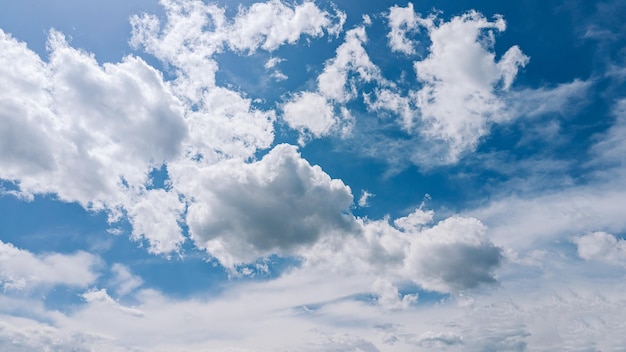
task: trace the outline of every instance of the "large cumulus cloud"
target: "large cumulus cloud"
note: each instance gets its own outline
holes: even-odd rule
[[[193,240],[228,266],[253,260],[258,257],[276,252],[286,254],[295,253],[299,246],[315,244],[321,237],[340,233],[350,234],[356,231],[355,218],[348,212],[354,200],[350,188],[338,180],[332,179],[318,166],[312,166],[302,158],[292,145],[278,145],[259,161],[252,163],[231,160],[200,168],[190,165],[180,168],[172,167],[172,178],[186,194],[193,194],[193,199],[188,209],[187,220]]]

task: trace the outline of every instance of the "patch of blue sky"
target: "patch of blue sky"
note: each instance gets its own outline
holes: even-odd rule
[[[72,46],[94,54],[99,62],[118,62],[125,56],[133,52],[128,43],[131,31],[130,16],[134,14],[146,13],[163,14],[163,9],[156,1],[148,0],[129,1],[117,0],[108,1],[52,0],[43,2],[35,0],[27,0],[16,2],[0,2],[0,22],[4,31],[11,33],[18,39],[27,43],[29,47],[36,52],[43,58],[47,58],[46,44],[49,30],[55,29],[65,34]]]

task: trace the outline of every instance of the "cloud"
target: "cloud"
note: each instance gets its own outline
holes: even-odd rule
[[[180,224],[182,221],[182,215],[186,205],[180,200],[180,196],[174,192],[161,189],[153,189],[145,192],[132,201],[131,205],[127,206],[129,219],[132,226],[132,233],[131,237],[135,240],[139,240],[143,238],[147,239],[149,243],[149,251],[155,253],[170,253],[178,250],[185,238],[182,233]]]
[[[626,131],[626,99],[621,99],[615,103],[612,109],[612,114],[616,117],[613,125],[604,133],[597,136],[597,142],[590,148],[594,158],[590,163],[594,166],[602,165],[602,168],[610,173],[614,172],[616,168],[620,170],[626,169],[626,160],[624,156],[626,152],[626,143],[622,137]]]
[[[295,147],[288,145],[278,145],[259,161],[251,163],[229,160],[203,168],[191,167],[171,170],[172,179],[185,194],[194,194],[193,200],[189,205],[186,218],[191,237],[199,247],[205,248],[225,266],[231,268],[237,264],[249,262],[272,253],[295,254],[301,246],[308,246],[318,241],[321,237],[354,232],[356,220],[348,213],[353,201],[351,190],[339,180],[332,179],[318,166],[312,166],[300,156]]]
[[[445,143],[447,149],[442,157],[445,162],[450,163],[456,162],[465,151],[474,151],[480,138],[487,134],[491,123],[505,121],[510,118],[506,112],[503,102],[496,93],[508,89],[516,74],[519,66],[525,66],[529,59],[515,46],[507,50],[498,63],[493,52],[493,31],[504,31],[506,27],[503,18],[498,18],[492,23],[476,12],[469,12],[438,25],[433,24],[427,27],[432,42],[427,57],[414,63],[418,79],[424,86],[414,94],[415,104],[420,111],[421,123],[418,127],[420,135],[432,140]],[[414,125],[410,123],[403,126],[409,130],[413,129]],[[502,88],[496,87],[501,82]]]
[[[283,118],[289,125],[292,128],[300,131],[301,138],[301,143],[304,143],[306,136],[310,135],[317,138],[328,134],[338,121],[335,115],[333,105],[328,102],[325,98],[317,93],[309,92],[302,92],[297,94],[289,101],[283,105]]]
[[[119,296],[123,296],[128,294],[133,291],[139,287],[143,284],[143,280],[139,277],[133,274],[127,266],[120,263],[116,263],[112,265],[111,270],[114,276],[110,281],[110,285],[114,287],[116,292]]]
[[[387,34],[388,42],[392,52],[400,52],[409,55],[416,54],[415,47],[418,43],[406,37],[409,33],[417,31],[429,23],[432,23],[432,18],[424,19],[414,12],[414,8],[412,3],[408,3],[406,8],[395,5],[390,8],[387,16],[390,32]]]
[[[213,350],[217,351],[238,350],[271,351],[279,349],[319,350],[320,346],[345,350],[429,351],[433,349],[457,351],[512,350],[565,350],[579,347],[612,350],[624,345],[623,322],[624,307],[622,271],[609,274],[618,284],[603,277],[588,277],[579,269],[587,262],[573,261],[561,253],[554,256],[555,262],[545,261],[546,269],[528,280],[514,279],[502,284],[497,295],[477,291],[443,297],[435,303],[415,302],[395,308],[395,287],[389,280],[354,272],[344,274],[322,269],[300,268],[272,280],[228,283],[222,295],[187,298],[170,298],[154,290],[140,289],[133,295],[137,305],[129,307],[113,299],[105,289],[89,290],[83,294],[84,304],[77,307],[70,313],[50,310],[27,301],[12,301],[13,306],[23,305],[27,319],[2,315],[0,326],[0,346],[8,345],[20,351],[47,345],[53,340],[63,349],[103,349],[117,351]],[[364,289],[378,292],[375,300],[362,299]],[[380,302],[390,298],[391,309],[381,309]],[[6,308],[8,302],[0,294],[0,307]],[[283,333],[283,338],[275,339],[277,333]],[[32,316],[42,317],[43,322],[35,320]]]
[[[30,252],[16,247],[11,244],[0,241],[0,285],[4,291],[16,291],[29,290],[40,287],[49,288],[58,285],[64,285],[76,287],[84,287],[94,282],[99,275],[95,270],[100,264],[100,260],[97,256],[81,251],[71,254],[50,253],[46,254],[34,254]]]
[[[242,8],[232,21],[227,21],[223,9],[196,1],[163,1],[167,21],[163,27],[156,16],[145,15],[132,17],[133,34],[130,42],[175,68],[172,81],[165,82],[163,75],[138,57],[128,56],[120,63],[99,65],[92,55],[70,47],[60,33],[51,30],[48,43],[50,62],[44,62],[24,45],[1,31],[0,40],[3,53],[0,64],[5,84],[0,105],[0,114],[4,122],[1,127],[0,178],[15,182],[23,196],[31,197],[35,194],[55,194],[62,201],[77,202],[87,209],[109,211],[111,221],[117,221],[126,215],[133,226],[132,238],[147,240],[152,253],[170,253],[177,250],[184,240],[179,223],[184,206],[183,196],[173,187],[169,190],[148,190],[150,171],[163,165],[196,161],[207,165],[223,158],[249,158],[260,149],[269,147],[273,141],[274,112],[259,110],[239,92],[215,86],[216,61],[211,56],[227,47],[237,50],[275,49],[285,43],[293,43],[304,35],[319,37],[325,33],[338,35],[346,16],[338,12],[333,16],[309,2],[293,7],[277,1],[254,5],[247,9]],[[10,69],[20,62],[18,70]]]
[[[378,277],[372,286],[372,292],[378,296],[376,302],[380,307],[386,310],[408,309],[410,305],[416,303],[418,299],[418,294],[412,294],[400,295],[398,289],[389,281]]]
[[[293,7],[279,0],[275,0],[263,3],[256,3],[247,8],[240,9],[231,26],[225,30],[225,36],[230,47],[235,50],[247,50],[254,51],[257,47],[270,51],[274,50],[284,43],[295,44],[301,36],[306,35],[313,37],[319,37],[323,35],[325,30],[331,35],[338,35],[341,31],[346,18],[345,14],[339,12],[334,16],[320,9],[312,2],[306,2]]]
[[[589,234],[573,238],[572,240],[577,246],[578,255],[581,259],[599,261],[614,265],[626,266],[626,241],[622,239],[619,239],[612,235],[605,232],[594,232]]]
[[[290,127],[300,132],[300,143],[303,144],[306,139],[312,137],[318,138],[327,135],[333,131],[340,131],[345,136],[349,133],[353,120],[349,111],[341,105],[357,97],[357,84],[379,80],[384,83],[379,68],[373,64],[363,46],[367,39],[365,27],[359,26],[346,32],[344,42],[337,48],[335,57],[326,61],[323,72],[317,77],[317,89],[314,93],[306,91],[293,94],[283,106],[283,118]],[[340,106],[340,114],[335,114],[336,106]]]
[[[511,92],[505,97],[509,106],[509,110],[516,113],[519,117],[536,117],[551,113],[556,113],[565,114],[573,110],[578,106],[585,104],[587,94],[594,81],[583,81],[578,79],[571,82],[563,83],[551,88],[544,87],[533,89],[523,89]]]
[[[362,194],[357,203],[359,207],[368,207],[369,205],[369,199],[375,195],[365,190],[362,190]]]
[[[49,40],[50,62],[45,64],[22,44],[3,33],[0,43],[6,55],[2,55],[0,65],[5,71],[19,61],[24,74],[8,74],[14,88],[3,90],[0,109],[4,123],[0,131],[4,145],[0,152],[0,178],[18,181],[20,191],[28,195],[54,192],[61,200],[78,202],[83,206],[98,210],[107,207],[113,209],[124,202],[126,188],[141,187],[147,181],[147,169],[179,154],[181,140],[186,137],[186,127],[183,121],[179,103],[168,91],[159,73],[139,58],[127,57],[120,63],[100,66],[92,56],[69,47],[60,33],[51,31]]]
[[[490,235],[497,244],[516,250],[525,251],[538,246],[543,246],[555,240],[565,240],[581,234],[602,231],[613,233],[620,233],[626,230],[626,221],[619,210],[626,206],[623,176],[625,171],[621,151],[625,148],[622,136],[624,114],[622,101],[617,101],[611,110],[616,118],[612,126],[602,133],[593,136],[594,143],[589,148],[590,159],[577,161],[587,166],[587,182],[571,182],[558,189],[541,189],[537,191],[520,194],[494,194],[491,201],[483,206],[466,211],[466,215],[481,219],[490,229]],[[524,167],[528,169],[539,166],[530,162]]]
[[[369,82],[373,80],[381,79],[381,74],[379,68],[371,62],[368,55],[363,46],[367,39],[365,27],[360,26],[352,29],[346,32],[344,42],[336,49],[336,56],[325,63],[324,69],[317,79],[318,89],[319,93],[331,100],[342,103],[354,98],[356,87],[352,86],[348,91],[345,86],[349,84],[348,78],[349,73],[356,73],[362,82]]]
[[[379,220],[359,219],[362,235],[344,238],[339,242],[328,239],[317,244],[308,251],[302,253],[305,266],[318,267],[333,271],[357,273],[387,277],[391,283],[406,281],[412,281],[423,289],[445,293],[456,292],[496,283],[494,273],[503,262],[503,250],[492,243],[486,233],[486,227],[478,220],[474,218],[455,216],[444,219],[433,225],[433,212],[417,209],[409,215],[396,219],[393,227],[387,219]],[[377,289],[385,288],[380,284]]]
[[[477,287],[478,285],[496,283],[493,272],[503,261],[502,249],[494,245],[486,236],[486,227],[476,219],[459,217],[455,216],[442,221],[435,226],[424,231],[413,239],[405,264],[405,268],[414,281],[426,289],[440,291],[455,291]]]

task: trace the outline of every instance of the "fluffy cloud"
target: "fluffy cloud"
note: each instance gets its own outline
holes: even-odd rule
[[[572,241],[576,244],[579,257],[586,260],[591,260],[600,261],[615,265],[626,266],[626,241],[622,239],[619,239],[612,235],[605,232],[595,232],[589,234],[573,238]]]
[[[387,219],[373,221],[365,219],[359,219],[362,235],[344,238],[339,242],[330,240],[322,241],[303,254],[305,266],[328,268],[330,271],[361,273],[389,278],[391,284],[410,280],[424,289],[446,293],[455,292],[495,283],[494,271],[503,263],[503,249],[495,246],[487,236],[485,225],[475,218],[452,216],[432,225],[434,212],[416,209],[413,213],[395,220],[391,226]],[[383,282],[375,286],[377,291],[382,291],[387,298],[389,290]]]
[[[317,78],[318,88],[319,93],[329,99],[342,103],[354,98],[356,88],[353,83],[349,90],[346,90],[350,73],[355,73],[362,82],[367,82],[381,78],[379,68],[371,62],[368,55],[363,46],[367,39],[365,27],[360,26],[346,32],[344,42],[337,48],[335,57],[327,61],[325,65],[324,70]]]
[[[486,227],[476,219],[455,216],[442,221],[435,226],[419,233],[411,242],[411,246],[405,262],[405,269],[416,283],[429,290],[444,291],[457,291],[476,287],[481,284],[487,284],[494,283],[493,270],[497,268],[503,260],[502,249],[494,245],[486,236]]]
[[[376,302],[381,307],[386,310],[408,309],[410,305],[416,303],[418,299],[418,294],[408,294],[401,296],[397,288],[389,281],[378,277],[372,286],[372,292],[378,296]]]
[[[421,120],[420,133],[429,139],[446,142],[448,148],[447,153],[442,156],[447,162],[455,162],[463,152],[475,149],[479,139],[487,133],[490,123],[508,120],[503,101],[495,94],[499,89],[507,90],[515,76],[519,66],[524,66],[529,60],[516,45],[507,51],[499,62],[495,62],[495,55],[492,51],[493,43],[493,31],[505,31],[505,21],[498,17],[493,23],[477,13],[471,12],[454,18],[447,22],[427,27],[432,42],[428,57],[414,64],[418,79],[425,86],[415,93],[416,107],[420,110]],[[411,130],[413,125],[409,124],[404,127]],[[496,88],[499,83],[502,87]]]
[[[336,35],[340,33],[346,18],[345,14],[339,12],[334,16],[320,9],[312,2],[305,2],[293,8],[279,0],[273,0],[265,3],[256,3],[246,9],[241,8],[232,25],[225,30],[229,46],[236,50],[247,50],[254,51],[257,47],[270,51],[274,50],[284,43],[294,44],[303,34],[313,37],[319,37],[323,35],[325,30],[332,35]]]
[[[300,132],[300,142],[303,143],[307,137],[319,137],[327,135],[333,130],[341,131],[344,136],[350,131],[353,120],[348,110],[341,105],[357,97],[357,85],[373,81],[387,82],[382,78],[379,68],[373,64],[363,46],[367,39],[364,26],[358,26],[346,32],[344,42],[337,48],[335,57],[326,61],[323,72],[317,77],[317,90],[313,92],[301,92],[293,95],[283,106],[283,118],[290,127]],[[335,114],[335,106],[341,106],[341,114]]]
[[[0,285],[4,291],[17,290],[28,290],[38,287],[49,287],[60,285],[83,287],[95,281],[98,276],[94,269],[100,264],[100,258],[85,252],[77,252],[69,255],[54,253],[37,255],[25,250],[17,248],[11,244],[0,241]]]
[[[100,65],[92,55],[70,47],[60,33],[51,31],[48,42],[49,62],[44,62],[34,53],[4,32],[0,32],[0,68],[3,79],[0,100],[0,116],[4,122],[1,127],[0,178],[14,182],[23,196],[31,197],[35,194],[55,194],[60,200],[79,203],[88,209],[109,211],[111,221],[116,221],[126,214],[133,226],[132,238],[148,240],[150,252],[169,253],[177,250],[184,239],[179,224],[184,207],[184,195],[174,190],[148,190],[150,171],[167,163],[186,163],[192,160],[207,165],[223,158],[249,158],[260,149],[269,147],[273,141],[274,112],[259,110],[241,93],[215,85],[216,62],[211,56],[227,47],[237,51],[274,50],[284,43],[293,43],[303,36],[319,37],[325,33],[338,35],[346,17],[338,11],[333,15],[308,2],[294,7],[278,1],[256,4],[248,8],[242,8],[232,21],[226,19],[224,9],[197,1],[173,1],[164,1],[166,21],[162,27],[158,17],[147,15],[132,17],[133,35],[130,44],[141,48],[175,69],[173,81],[165,82],[162,74],[137,57],[127,56],[121,63]]]
[[[289,101],[283,105],[283,118],[289,125],[292,128],[300,131],[301,141],[304,142],[306,136],[310,134],[314,137],[320,137],[329,133],[338,121],[335,115],[333,105],[329,103],[327,99],[317,93],[309,92],[303,92],[296,95]]]
[[[129,187],[140,187],[146,182],[148,169],[178,154],[181,140],[187,135],[178,101],[167,91],[159,73],[139,58],[129,57],[119,64],[98,65],[92,56],[69,47],[60,33],[51,32],[49,41],[50,63],[44,63],[22,44],[3,33],[0,42],[4,53],[0,57],[2,70],[11,71],[17,61],[24,74],[6,73],[6,77],[10,77],[13,88],[4,90],[0,105],[0,113],[4,122],[1,131],[6,148],[2,148],[0,160],[3,166],[0,178],[17,181],[22,193],[54,193],[64,201],[75,201],[95,209],[101,209],[106,206],[113,208],[122,203],[125,189]]]
[[[401,52],[405,54],[415,54],[415,47],[418,43],[407,38],[407,35],[412,32],[417,31],[429,21],[416,14],[412,3],[408,3],[406,8],[395,5],[391,7],[387,16],[390,31],[387,35],[390,47],[393,52]]]
[[[191,236],[198,246],[205,248],[223,264],[228,267],[274,253],[294,254],[300,246],[313,244],[322,237],[338,233],[352,233],[355,229],[355,219],[348,213],[353,201],[351,190],[339,180],[332,179],[318,166],[312,166],[297,153],[295,146],[279,145],[257,162],[245,163],[233,159],[202,168],[191,165],[172,167],[171,178],[185,194],[193,194],[193,199],[188,208],[186,217]]]
[[[48,39],[49,62],[44,62],[35,54],[7,34],[1,33],[0,44],[2,51],[0,67],[11,86],[0,93],[0,116],[4,122],[0,130],[3,147],[0,151],[0,178],[14,181],[23,195],[54,193],[62,201],[77,202],[88,209],[109,211],[111,221],[116,221],[127,209],[131,222],[137,226],[133,231],[135,237],[146,235],[157,253],[173,251],[183,238],[176,224],[177,212],[175,199],[166,206],[150,209],[153,218],[163,219],[158,222],[147,223],[148,216],[142,202],[159,191],[146,192],[146,185],[150,183],[149,170],[159,167],[168,160],[178,158],[181,153],[183,141],[188,137],[188,127],[184,120],[182,104],[170,91],[159,72],[137,57],[128,56],[120,63],[99,65],[93,56],[70,47],[60,33],[52,31]],[[173,198],[178,196],[161,192],[163,196]],[[11,69],[20,61],[19,70]],[[157,232],[147,231],[156,229],[155,224],[161,229]]]

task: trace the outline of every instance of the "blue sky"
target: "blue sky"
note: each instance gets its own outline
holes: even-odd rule
[[[626,344],[623,329],[626,252],[626,89],[624,5],[621,1],[520,1],[513,3],[485,1],[367,2],[339,1],[253,2],[176,0],[106,1],[36,1],[0,2],[0,350],[102,351],[477,351],[618,350]]]

